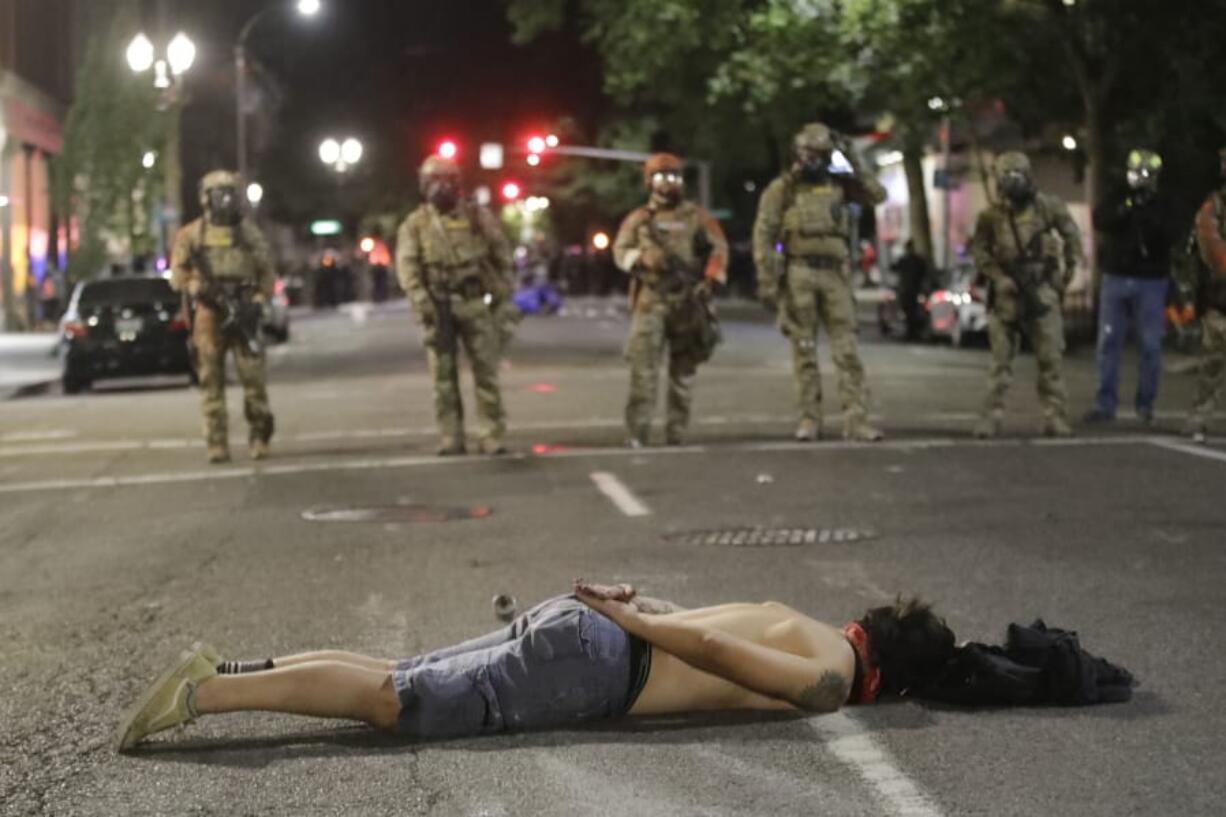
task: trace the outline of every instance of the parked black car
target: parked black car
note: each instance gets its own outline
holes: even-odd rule
[[[123,277],[81,283],[76,288],[61,323],[63,366],[62,382],[65,393],[76,393],[88,388],[96,381],[105,378],[180,374],[195,379],[187,347],[188,325],[182,313],[180,298],[163,278]]]

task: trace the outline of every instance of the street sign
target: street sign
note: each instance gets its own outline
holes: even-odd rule
[[[341,234],[343,228],[340,221],[330,220],[318,220],[311,223],[310,228],[312,235],[319,236],[333,236]]]

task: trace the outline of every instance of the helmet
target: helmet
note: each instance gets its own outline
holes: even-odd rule
[[[210,223],[219,226],[235,226],[242,220],[243,210],[243,203],[240,191],[243,185],[241,175],[227,170],[215,170],[206,174],[201,180],[199,186],[200,202]]]
[[[828,126],[819,122],[814,122],[805,125],[794,137],[794,149],[798,155],[806,151],[833,153],[835,146],[833,134]]]
[[[658,173],[682,175],[684,162],[674,154],[663,152],[651,154],[643,166],[644,181],[650,188],[654,176]]]
[[[1136,191],[1143,191],[1149,193],[1155,192],[1158,184],[1159,177],[1163,164],[1161,156],[1149,150],[1135,149],[1130,152],[1127,158],[1127,181],[1130,188]]]
[[[451,210],[459,200],[461,192],[461,174],[459,166],[454,160],[435,155],[431,155],[423,162],[419,171],[420,190],[427,200],[436,207],[445,211]]]
[[[998,186],[1001,193],[1015,204],[1023,204],[1035,196],[1035,190],[1031,173],[1031,163],[1027,156],[1021,152],[1011,151],[1003,154],[996,160],[995,171]]]

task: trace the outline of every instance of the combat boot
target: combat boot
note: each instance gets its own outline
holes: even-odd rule
[[[209,464],[222,464],[230,462],[231,456],[227,445],[221,444],[209,444],[207,451],[207,460]]]
[[[466,454],[466,448],[463,440],[451,437],[443,437],[440,442],[436,452],[439,457],[461,456]]]
[[[665,441],[667,446],[683,446],[685,443],[685,433],[684,428],[670,427],[666,429]]]
[[[1194,417],[1188,420],[1185,425],[1183,431],[1184,435],[1190,437],[1192,441],[1198,444],[1202,444],[1206,442],[1208,429],[1206,422]]]
[[[1041,428],[1041,433],[1043,437],[1052,438],[1068,438],[1074,436],[1074,430],[1065,418],[1061,415],[1054,415],[1049,417],[1046,417]]]
[[[632,431],[627,441],[627,446],[632,449],[640,449],[649,446],[649,427],[642,427]]]
[[[257,461],[265,459],[270,455],[270,448],[268,442],[261,439],[254,439],[249,442],[249,452],[252,459]]]
[[[819,420],[804,418],[799,423],[794,435],[795,440],[799,442],[813,442],[822,439],[822,424]]]
[[[844,440],[863,442],[877,442],[884,439],[884,433],[869,423],[866,419],[856,418],[845,421],[843,434]]]
[[[1002,427],[1002,419],[996,416],[984,416],[979,420],[974,429],[973,434],[976,439],[989,439],[997,437],[1001,433]]]
[[[488,456],[501,456],[506,454],[507,450],[504,443],[498,437],[483,437],[479,443],[479,448],[481,453]]]

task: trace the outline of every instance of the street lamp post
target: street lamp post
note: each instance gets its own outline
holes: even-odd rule
[[[235,47],[236,95],[236,135],[237,169],[241,177],[245,178],[247,171],[247,155],[246,146],[247,138],[246,117],[244,109],[244,101],[246,93],[246,71],[247,63],[246,46],[248,38],[256,26],[271,13],[280,9],[281,5],[273,5],[260,10],[248,20],[241,29]],[[321,0],[297,0],[295,7],[299,15],[306,17],[313,17],[321,11]]]

